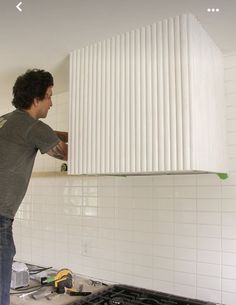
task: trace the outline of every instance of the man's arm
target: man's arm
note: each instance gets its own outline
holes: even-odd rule
[[[60,140],[64,142],[65,143],[69,142],[68,141],[68,132],[58,131],[53,131],[56,133]]]
[[[47,154],[55,158],[66,161],[68,160],[68,145],[62,141],[59,142],[59,143],[47,152]]]

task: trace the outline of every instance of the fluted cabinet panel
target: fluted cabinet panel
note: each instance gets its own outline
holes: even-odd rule
[[[206,141],[206,131],[212,132],[216,117],[222,128],[223,121],[220,117],[222,110],[221,101],[217,100],[221,79],[214,76],[219,74],[221,70],[220,59],[221,55],[195,18],[190,15],[183,15],[168,19],[128,32],[117,35],[111,38],[71,52],[70,57],[70,122],[69,155],[69,174],[150,174],[170,172],[207,171],[214,168],[217,170],[217,164],[223,161],[213,157],[215,163],[207,167],[204,159],[209,152],[209,148],[202,148],[201,138]],[[218,107],[218,111],[214,119],[209,119],[210,125],[204,118]],[[207,76],[210,89],[203,81]],[[214,65],[214,73],[211,70]],[[214,141],[220,141],[214,137]]]

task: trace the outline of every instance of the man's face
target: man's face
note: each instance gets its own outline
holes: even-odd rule
[[[52,105],[52,99],[51,101],[52,93],[52,87],[53,86],[49,87],[48,88],[45,95],[44,99],[39,101],[38,118],[46,118],[47,116],[48,111]]]

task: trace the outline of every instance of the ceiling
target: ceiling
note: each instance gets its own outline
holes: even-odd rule
[[[22,0],[22,13],[15,8],[19,0],[0,0],[0,91],[1,105],[10,104],[13,84],[17,76],[30,68],[43,68],[53,73],[55,81],[54,94],[68,90],[69,62],[69,52],[100,40],[108,38],[117,34],[137,28],[143,25],[147,25],[153,22],[185,13],[192,13],[200,22],[224,54],[236,52],[236,37],[235,33],[236,25],[236,0]],[[208,12],[207,8],[219,8],[219,12]]]

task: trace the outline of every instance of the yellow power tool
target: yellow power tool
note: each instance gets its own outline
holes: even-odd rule
[[[49,285],[54,287],[56,292],[60,294],[64,293],[65,292],[65,288],[72,288],[73,286],[73,279],[72,272],[68,269],[62,269],[58,271],[57,274],[49,277],[42,277],[41,280],[41,284],[44,285]]]

